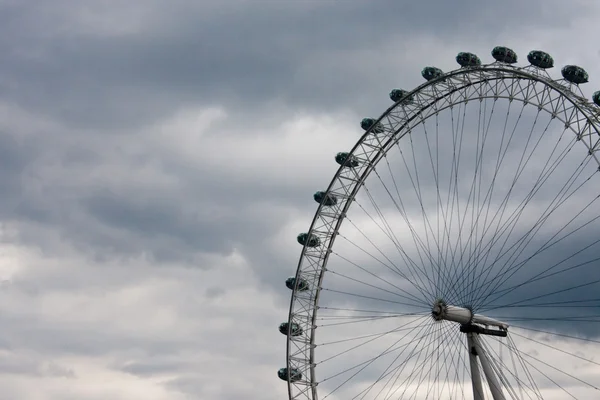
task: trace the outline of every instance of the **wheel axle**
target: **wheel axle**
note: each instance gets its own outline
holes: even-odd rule
[[[475,326],[479,325],[488,326],[493,326],[497,327],[502,331],[506,332],[508,328],[508,324],[483,315],[473,313],[471,309],[469,308],[447,305],[444,300],[438,300],[433,304],[432,311],[432,318],[437,321],[445,320],[459,323],[463,326]],[[481,327],[477,327],[486,330],[490,330]],[[478,332],[472,331],[475,333],[480,333]]]

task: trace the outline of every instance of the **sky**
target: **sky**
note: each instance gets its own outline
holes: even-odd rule
[[[361,134],[360,119],[379,115],[391,105],[387,93],[394,87],[412,88],[422,83],[421,69],[428,64],[449,70],[459,67],[453,59],[459,51],[470,51],[491,62],[491,48],[501,44],[515,49],[523,66],[528,51],[539,48],[552,54],[558,66],[578,63],[590,73],[590,82],[582,88],[588,97],[598,88],[600,49],[596,41],[600,6],[595,0],[461,1],[361,1],[135,0],[123,1],[63,0],[0,0],[0,184],[3,200],[0,204],[0,383],[2,400],[189,399],[279,399],[287,397],[287,387],[275,374],[285,363],[285,338],[276,327],[287,318],[290,293],[283,281],[294,273],[300,252],[295,236],[308,228],[316,207],[311,194],[326,187],[337,168],[333,156],[352,147]]]

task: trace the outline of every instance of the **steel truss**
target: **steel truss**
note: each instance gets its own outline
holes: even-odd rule
[[[303,248],[296,273],[296,283],[302,279],[309,283],[309,289],[304,291],[294,290],[291,301],[288,322],[300,325],[304,333],[295,337],[288,334],[287,351],[287,370],[294,368],[302,373],[302,379],[293,382],[288,379],[289,399],[302,399],[317,400],[317,378],[315,374],[315,344],[314,340],[320,291],[327,266],[327,261],[344,218],[354,198],[369,175],[392,147],[415,127],[440,112],[461,103],[486,99],[503,99],[521,102],[545,111],[565,125],[585,147],[588,155],[594,158],[599,165],[597,152],[600,148],[600,124],[597,117],[599,113],[598,107],[584,98],[577,86],[565,80],[552,80],[544,70],[531,66],[521,68],[502,63],[497,62],[475,67],[463,67],[426,82],[408,93],[405,97],[385,111],[377,121],[383,128],[383,132],[366,131],[349,154],[361,163],[356,168],[340,166],[325,193],[334,195],[337,199],[337,204],[327,207],[319,206],[308,233],[320,238],[320,246]],[[471,354],[471,365],[473,376],[480,377],[475,357],[479,357],[488,381],[495,376],[481,346],[478,332],[468,332],[467,336],[470,348],[475,350],[477,354]],[[481,379],[473,378],[474,392],[481,392]],[[501,391],[493,395],[495,400],[504,398]]]

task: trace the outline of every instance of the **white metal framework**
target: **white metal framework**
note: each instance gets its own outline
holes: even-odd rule
[[[411,100],[397,102],[383,113],[376,121],[384,130],[376,132],[372,129],[368,130],[356,144],[349,154],[360,164],[352,169],[341,165],[325,192],[336,197],[337,203],[330,206],[319,205],[308,234],[320,239],[317,247],[304,246],[301,255],[296,274],[296,284],[301,280],[308,283],[308,290],[293,290],[288,321],[301,327],[303,334],[298,336],[288,335],[287,346],[287,369],[301,372],[302,378],[298,380],[288,379],[289,399],[318,399],[318,381],[315,368],[315,337],[320,296],[329,258],[343,222],[357,194],[378,164],[397,143],[434,115],[459,104],[486,99],[520,102],[547,112],[551,117],[560,121],[579,141],[582,155],[590,157],[600,166],[597,153],[600,148],[600,124],[598,120],[598,107],[584,98],[576,85],[564,80],[554,80],[542,69],[531,66],[522,68],[496,62],[491,64],[457,69],[424,83],[407,94]],[[483,399],[482,381],[477,358],[481,364],[490,391],[494,400],[505,399],[498,376],[481,341],[478,329],[490,326],[503,333],[509,328],[508,324],[483,315],[475,314],[465,307],[448,305],[442,300],[432,299],[431,313],[434,319],[452,321],[465,327],[474,396],[476,400]]]

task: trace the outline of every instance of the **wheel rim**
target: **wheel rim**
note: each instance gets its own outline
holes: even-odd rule
[[[336,237],[340,236],[340,228],[353,203],[370,175],[377,172],[376,167],[405,136],[435,116],[456,106],[481,99],[487,103],[505,99],[510,105],[515,101],[544,112],[561,122],[577,143],[582,159],[595,164],[594,169],[599,165],[596,153],[598,133],[597,108],[573,92],[578,88],[565,81],[552,81],[542,69],[532,67],[518,68],[499,63],[487,65],[462,68],[426,82],[411,92],[407,92],[404,100],[400,100],[387,110],[376,120],[351,151],[345,166],[341,166],[323,195],[336,197],[336,204],[330,205],[320,204],[308,234],[319,238],[319,246],[304,246],[295,279],[306,281],[309,290],[293,290],[288,322],[302,327],[304,335],[288,335],[287,356],[287,369],[299,372],[303,378],[294,382],[288,381],[291,398],[302,398],[317,399],[317,380],[315,350],[315,330],[318,325],[317,315],[323,279]],[[396,294],[402,294],[405,301],[410,301],[412,293],[400,291]],[[347,167],[354,158],[360,164],[356,167]],[[438,293],[427,293],[433,304]],[[422,281],[419,286],[423,287],[427,284]],[[473,295],[470,302],[475,300]]]

